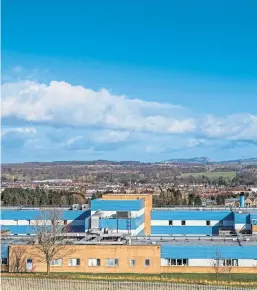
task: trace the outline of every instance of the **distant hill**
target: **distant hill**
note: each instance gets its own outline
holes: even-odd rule
[[[195,158],[181,159],[171,159],[163,162],[165,163],[184,164],[225,164],[256,164],[257,162],[257,158],[241,159],[234,160],[220,161],[211,161],[209,158],[205,157],[193,157]]]
[[[250,158],[248,159],[242,159],[232,160],[217,162],[214,163],[218,164],[256,164],[257,162],[257,158]]]
[[[206,157],[196,157],[192,158],[176,159],[171,159],[164,162],[165,163],[184,164],[206,164],[210,162],[210,159]]]
[[[257,162],[257,158],[241,159],[234,160],[220,161],[211,161],[209,158],[205,157],[193,157],[195,158],[181,159],[171,159],[163,162],[165,163],[184,164],[204,164],[202,165],[209,164],[250,164],[256,164]]]
[[[146,163],[138,161],[115,161],[103,160],[81,161],[64,161],[42,162],[30,162],[20,163],[2,164],[2,166],[9,167],[33,167],[56,166],[70,166],[75,165],[73,166],[80,165],[115,165],[134,166],[142,164],[142,165],[159,164],[165,163],[168,164],[189,164],[193,165],[193,164],[197,165],[218,164],[222,165],[237,164],[257,164],[257,158],[242,159],[222,161],[212,161],[207,157],[195,157],[191,158],[171,159],[165,161],[153,163]]]

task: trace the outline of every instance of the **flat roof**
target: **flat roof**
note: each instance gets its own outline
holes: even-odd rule
[[[187,237],[183,236],[169,237],[135,237],[123,236],[121,235],[119,240],[116,240],[120,237],[114,236],[110,236],[106,235],[99,240],[100,237],[96,235],[86,235],[82,236],[82,232],[80,237],[76,237],[76,234],[72,234],[71,238],[67,237],[71,244],[82,245],[112,245],[117,244],[129,245],[129,240],[131,245],[157,245],[184,246],[238,246],[257,246],[257,235],[242,235],[235,237],[227,236],[229,237],[221,237],[217,236],[213,237]],[[18,236],[11,235],[2,237],[2,244],[5,242],[9,244],[26,244],[30,242],[33,236],[16,235]],[[95,238],[97,240],[89,240]]]
[[[160,239],[151,237],[150,239],[146,239],[132,240],[132,244],[138,245],[145,244],[151,244],[162,245],[162,244],[174,246],[257,246],[257,242],[256,237],[252,238],[247,238],[250,240],[248,240],[244,238],[234,238],[230,237],[225,239],[220,237],[217,239],[206,239],[205,237],[201,237],[200,239],[196,237],[194,238],[175,237],[171,239],[167,238]]]

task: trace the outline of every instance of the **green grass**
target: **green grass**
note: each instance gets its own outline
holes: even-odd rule
[[[233,178],[236,176],[236,172],[232,171],[228,172],[208,172],[192,173],[184,173],[183,172],[182,177],[187,177],[191,175],[195,177],[201,176],[203,175],[208,177],[209,178],[216,178],[221,176],[223,177],[232,179]]]
[[[6,273],[1,275],[4,276],[27,277],[66,279],[93,280],[95,276],[95,280],[120,280],[137,281],[137,277],[141,281],[147,281],[147,278],[151,278],[153,282],[155,277],[158,281],[158,278],[162,278],[162,281],[165,281],[165,278],[170,279],[168,278],[181,279],[191,280],[198,281],[202,280],[215,281],[216,279],[216,274],[206,273],[201,274],[197,273],[181,273],[159,274],[142,274],[116,273],[118,274],[110,273],[99,274],[79,273],[51,273],[49,277],[44,273],[26,273],[22,274],[12,273]],[[257,282],[257,274],[240,274],[235,273],[231,275],[231,281],[236,282],[244,283],[249,282]],[[228,274],[220,274],[218,280],[224,282],[229,282],[230,279]],[[121,279],[118,277],[124,277]]]
[[[166,276],[174,278],[180,278],[192,280],[207,280],[211,281],[216,280],[216,276],[215,274],[205,273],[201,274],[193,273],[174,273],[172,274],[163,274],[164,278]],[[237,282],[256,282],[257,280],[257,274],[231,274],[231,280]],[[220,274],[218,280],[221,281],[229,281],[229,275],[227,274]]]

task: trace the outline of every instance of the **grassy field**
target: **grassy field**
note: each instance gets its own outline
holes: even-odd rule
[[[228,172],[209,172],[193,173],[184,173],[183,172],[182,177],[186,177],[191,175],[195,177],[204,175],[205,176],[209,177],[210,178],[216,178],[221,176],[223,177],[232,179],[233,178],[236,176],[236,172],[232,171]]]
[[[48,276],[44,273],[26,273],[22,274],[12,273],[6,273],[1,275],[7,277],[13,276],[17,278],[18,277],[25,277],[63,279],[68,279],[91,280],[106,280],[129,281],[161,281],[163,282],[168,281],[171,279],[180,281],[182,279],[196,282],[205,280],[210,281],[216,281],[216,274],[206,273],[201,274],[193,273],[183,273],[161,274],[112,274],[98,274],[76,273],[53,273]],[[231,274],[231,281],[234,282],[246,283],[251,282],[257,282],[257,274],[238,274],[234,273],[236,274]],[[224,282],[230,282],[229,274],[220,274],[218,280]]]

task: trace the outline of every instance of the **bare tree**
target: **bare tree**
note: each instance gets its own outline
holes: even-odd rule
[[[38,261],[46,263],[47,267],[47,274],[51,274],[50,273],[51,262],[58,257],[58,259],[61,259],[72,252],[71,250],[67,251],[67,246],[69,243],[69,239],[65,235],[69,230],[68,226],[61,223],[63,220],[60,219],[60,212],[56,210],[42,210],[40,215],[35,222],[33,227],[35,236],[34,237],[34,246],[36,251],[40,251],[36,255]]]
[[[12,252],[12,262],[10,265],[10,271],[13,272],[26,272],[26,256],[25,258],[26,253],[24,249],[20,246],[18,246],[14,248]]]
[[[229,274],[229,280],[230,282],[232,278],[231,277],[232,270],[234,266],[234,261],[231,259],[227,259],[226,261],[225,268],[225,272]]]
[[[224,259],[221,254],[219,250],[217,249],[215,253],[215,256],[212,262],[212,266],[216,275],[216,279],[218,279],[220,275],[220,274],[224,273],[225,269],[224,268]]]

